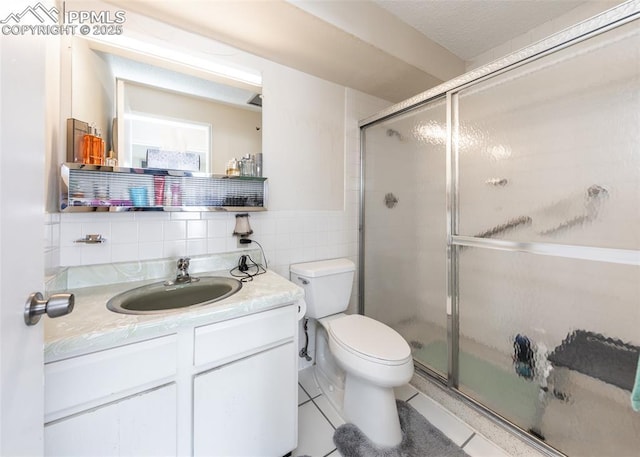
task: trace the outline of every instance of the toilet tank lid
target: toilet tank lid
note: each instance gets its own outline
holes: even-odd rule
[[[355,271],[355,264],[348,259],[342,258],[334,259],[294,264],[290,265],[290,271],[295,274],[301,275],[307,277],[317,277],[348,272]]]

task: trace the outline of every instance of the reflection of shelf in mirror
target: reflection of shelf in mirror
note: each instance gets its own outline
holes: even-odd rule
[[[61,168],[61,211],[68,211],[252,211],[266,211],[267,178],[242,176],[235,177],[177,170],[148,169],[75,164],[64,164]],[[136,201],[132,201],[132,195],[136,197]],[[163,183],[159,188],[158,181]]]

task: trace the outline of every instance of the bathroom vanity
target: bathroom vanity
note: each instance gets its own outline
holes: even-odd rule
[[[85,456],[94,455],[172,455],[277,456],[287,454],[297,446],[297,336],[298,304],[304,296],[301,289],[272,271],[248,281],[235,295],[210,305],[153,315],[117,314],[106,309],[105,302],[113,295],[141,284],[129,282],[71,290],[76,295],[76,307],[73,314],[46,322],[45,336],[45,455]],[[214,274],[229,275],[224,271]]]

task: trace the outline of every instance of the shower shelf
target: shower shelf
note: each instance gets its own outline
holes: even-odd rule
[[[263,177],[228,176],[176,170],[116,167],[70,163],[66,163],[61,166],[61,187],[60,210],[66,212],[175,211],[266,211],[267,178]],[[135,188],[140,189],[142,193],[142,200],[134,203],[129,192]]]

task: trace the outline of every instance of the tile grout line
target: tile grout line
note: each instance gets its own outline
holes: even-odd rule
[[[311,402],[321,414],[329,424],[335,432],[336,428],[324,413],[320,407],[315,403],[314,399],[319,397],[322,395],[321,393],[313,397],[308,393],[302,384],[298,382],[299,387],[305,392],[310,399],[297,406],[299,407],[310,402]],[[334,448],[322,457],[326,457],[333,453],[338,448]]]
[[[420,392],[418,391],[416,392],[406,400],[407,403],[414,398],[420,394]]]
[[[327,421],[333,429],[335,432],[336,428],[325,414],[320,407],[314,400],[315,399],[311,399],[312,403],[315,405],[318,410]],[[317,397],[316,398],[320,397],[320,395]]]
[[[314,400],[312,397],[311,401],[317,409],[319,411],[335,432],[336,428],[328,418],[319,406]],[[332,450],[327,453],[324,457],[327,457],[337,449],[335,446]],[[317,398],[321,396],[322,395],[319,395],[314,398]],[[333,436],[332,438],[332,444],[333,442]]]
[[[299,387],[302,389],[309,398],[309,399],[313,400],[313,399],[318,397],[322,395],[322,393],[317,394],[315,397],[312,397],[306,390],[303,385],[299,382],[298,383]]]
[[[476,432],[472,432],[471,436],[465,441],[460,445],[461,450],[462,449],[476,436]]]
[[[302,406],[310,402],[312,402],[312,399],[308,398],[310,399],[308,399],[303,402],[298,404],[298,407]]]

